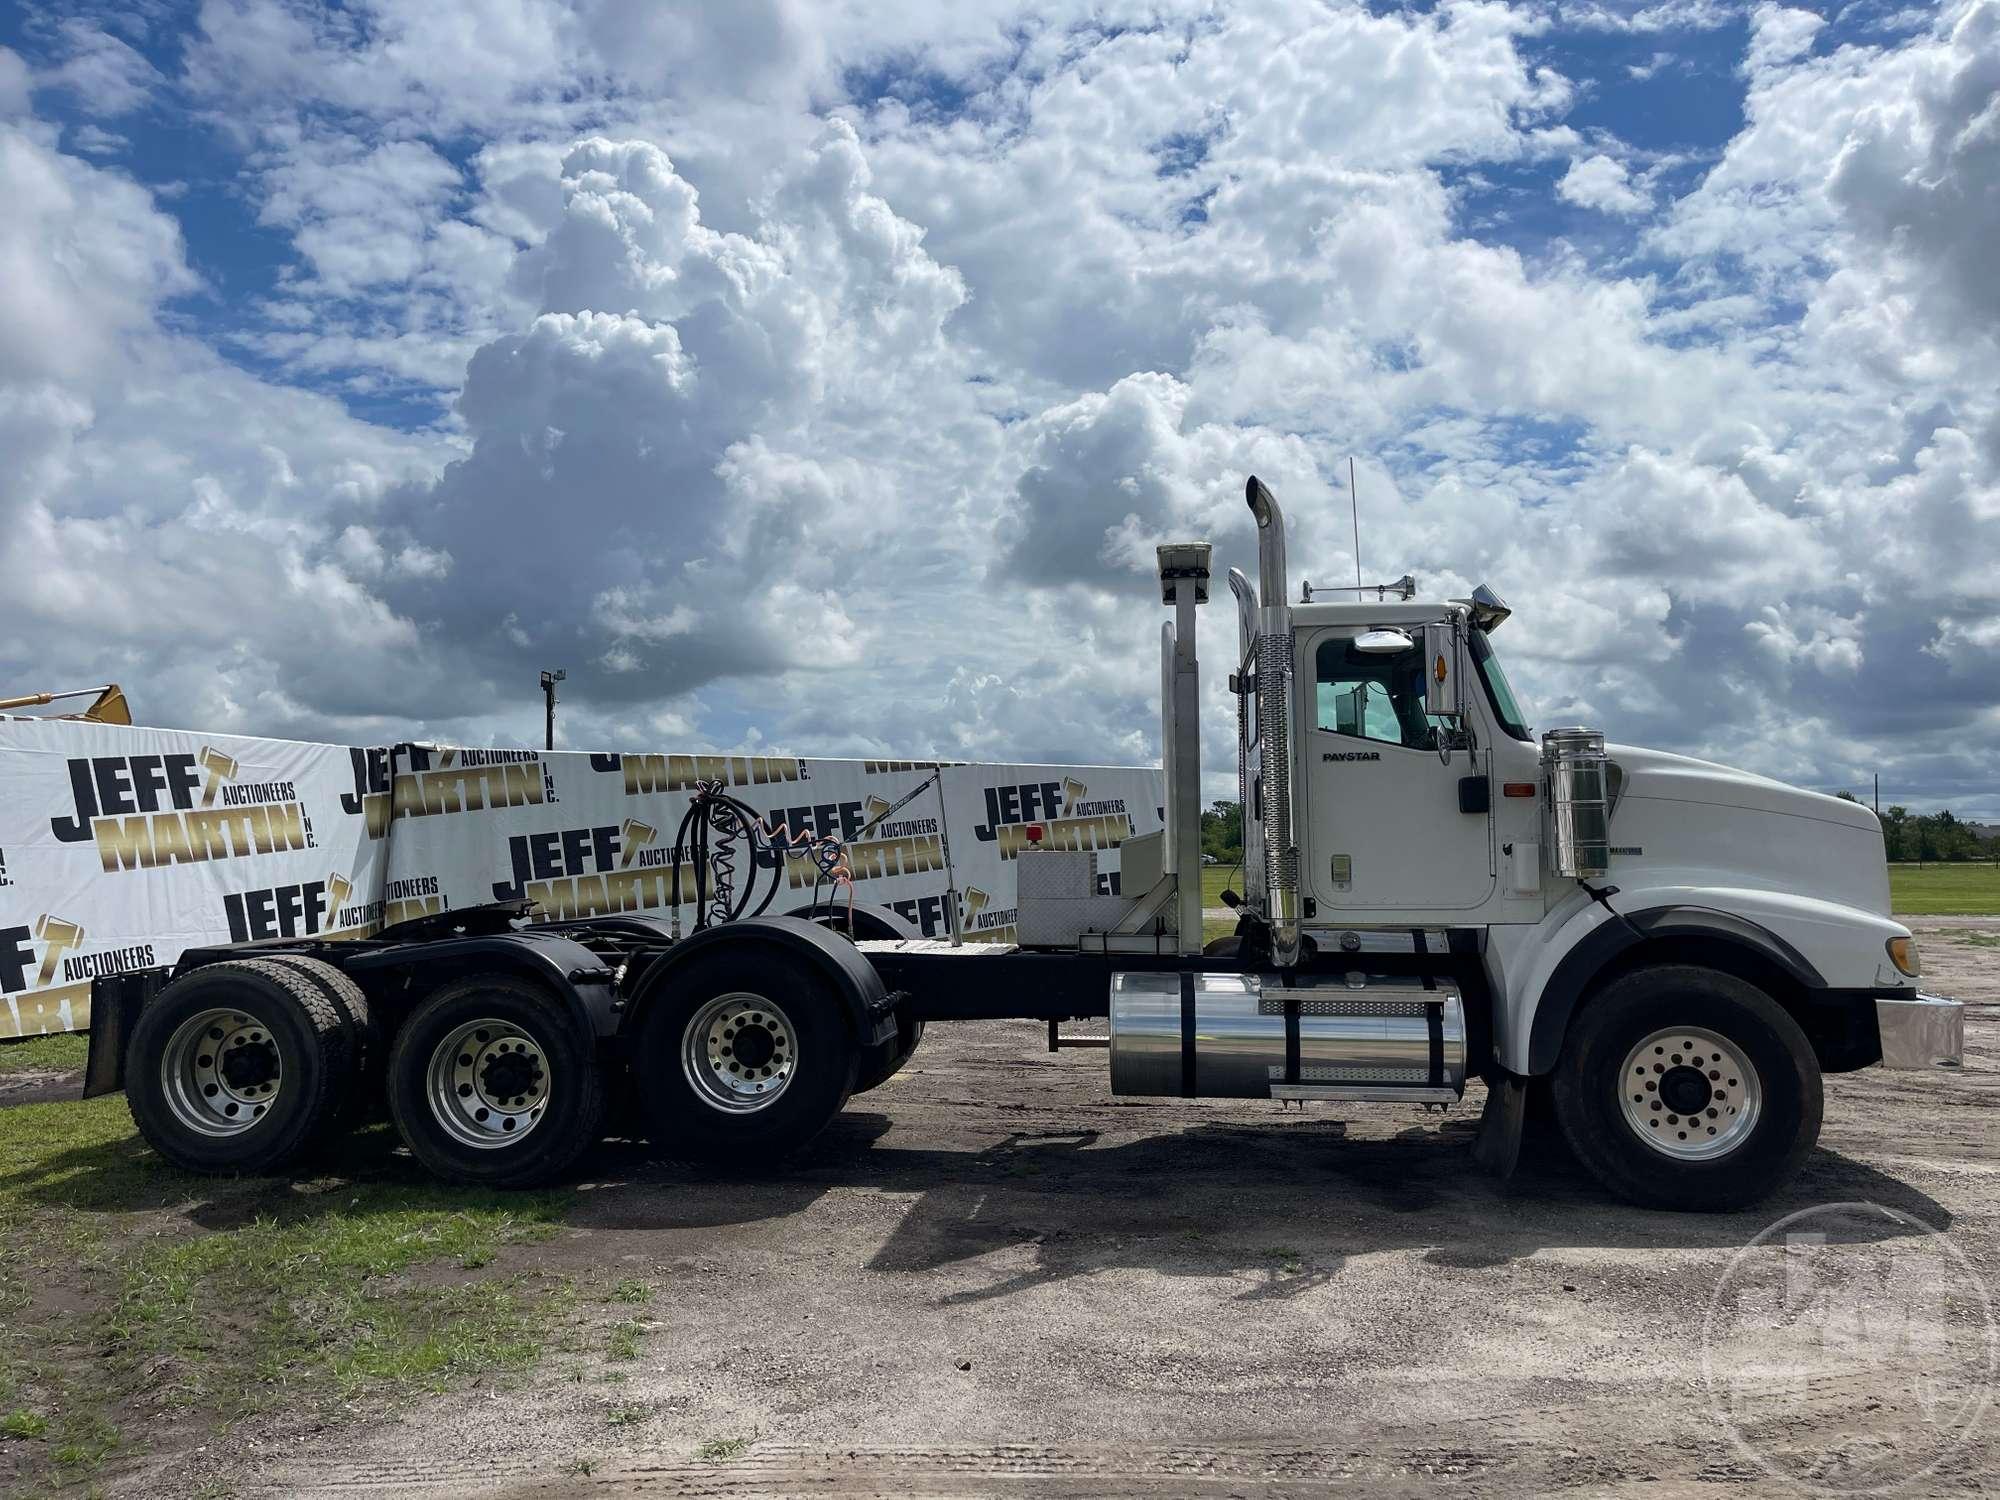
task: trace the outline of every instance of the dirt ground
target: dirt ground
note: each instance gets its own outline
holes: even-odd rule
[[[1728,1494],[1772,1485],[1714,1414],[1701,1371],[1704,1310],[1732,1255],[1789,1211],[1841,1200],[1882,1203],[1943,1231],[1980,1278],[2000,1283],[2000,921],[1917,918],[1932,988],[1973,1001],[1964,1071],[1830,1078],[1821,1146],[1783,1197],[1744,1214],[1710,1217],[1644,1211],[1609,1201],[1543,1136],[1510,1185],[1481,1174],[1469,1158],[1481,1095],[1444,1115],[1411,1109],[1112,1099],[1101,1052],[1046,1053],[1039,1027],[1018,1023],[935,1027],[906,1073],[851,1106],[807,1154],[773,1175],[694,1172],[611,1147],[558,1241],[505,1252],[526,1262],[613,1269],[656,1285],[642,1352],[613,1384],[554,1360],[528,1380],[367,1412],[326,1432],[289,1431],[281,1414],[240,1425],[198,1465],[240,1494],[527,1497],[560,1493],[738,1495],[1292,1495],[1346,1485],[1369,1492]],[[1811,1390],[1764,1442],[1792,1458],[1917,1422],[1904,1389],[1887,1377]],[[1990,1493],[1995,1473],[1992,1419],[1904,1493]],[[173,1492],[173,1463],[146,1476],[145,1493]]]

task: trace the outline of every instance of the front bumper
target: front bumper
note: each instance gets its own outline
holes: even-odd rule
[[[1887,1068],[1913,1069],[1962,1066],[1964,1049],[1964,1007],[1959,1001],[1920,992],[1910,998],[1877,997],[1876,1008],[1881,1047],[1881,1065]]]

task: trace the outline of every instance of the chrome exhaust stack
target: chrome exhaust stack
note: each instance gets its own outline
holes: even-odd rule
[[[1252,785],[1260,771],[1252,755],[1250,692],[1255,666],[1254,656],[1258,634],[1257,592],[1241,569],[1231,567],[1227,577],[1237,608],[1239,643],[1236,672],[1232,674],[1231,687],[1237,698],[1238,799],[1242,834],[1245,895],[1252,909],[1262,914],[1265,904],[1265,873],[1263,863],[1263,832],[1260,822],[1252,817]]]
[[[1251,665],[1249,660],[1258,632],[1257,591],[1240,568],[1231,567],[1226,575],[1236,603],[1239,628],[1239,644],[1238,661],[1239,667]]]
[[[1265,900],[1273,963],[1282,968],[1295,966],[1299,957],[1301,929],[1297,844],[1293,828],[1290,791],[1291,629],[1287,596],[1285,528],[1282,512],[1270,490],[1253,475],[1246,485],[1246,501],[1258,524],[1261,609],[1257,639],[1257,703],[1262,795]]]

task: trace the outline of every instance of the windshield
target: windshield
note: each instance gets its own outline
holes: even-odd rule
[[[1470,634],[1473,656],[1499,726],[1506,733],[1517,740],[1532,741],[1532,734],[1509,683],[1484,631],[1475,629]]]

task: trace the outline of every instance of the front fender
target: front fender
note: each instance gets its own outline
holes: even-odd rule
[[[1611,963],[1640,943],[1686,937],[1729,944],[1782,971],[1803,989],[1871,990],[1915,987],[1888,963],[1886,943],[1908,929],[1871,911],[1819,899],[1761,890],[1684,886],[1617,890],[1604,904],[1581,892],[1555,909],[1541,925],[1514,933],[1493,948],[1500,971],[1493,989],[1502,997],[1496,1018],[1496,1054],[1508,1071],[1535,1076],[1552,1070],[1576,1007]]]
[[[1554,973],[1573,953],[1613,941],[1622,929],[1618,917],[1579,888],[1554,907],[1541,922],[1530,926],[1501,926],[1491,929],[1486,955],[1490,989],[1495,998],[1493,1021],[1493,1049],[1496,1060],[1509,1072],[1526,1076],[1537,1071],[1530,1063],[1531,1037],[1540,998],[1547,993]]]

